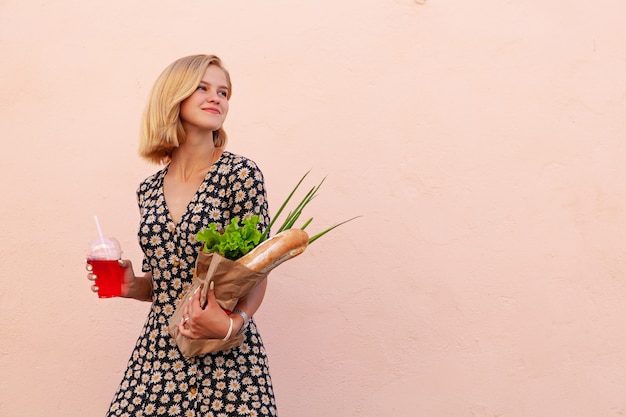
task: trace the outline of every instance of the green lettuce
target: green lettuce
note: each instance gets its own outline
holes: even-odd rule
[[[259,221],[259,215],[253,215],[248,219],[244,219],[239,226],[239,219],[235,217],[223,231],[218,231],[215,223],[211,223],[196,234],[197,241],[204,243],[202,250],[208,253],[216,252],[229,259],[236,260],[248,253],[261,242],[263,235],[257,228]]]

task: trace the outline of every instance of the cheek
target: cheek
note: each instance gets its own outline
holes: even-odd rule
[[[185,116],[188,111],[189,106],[189,102],[187,98],[180,103],[180,116],[183,117]]]

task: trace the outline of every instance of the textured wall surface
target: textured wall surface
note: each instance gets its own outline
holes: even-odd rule
[[[223,57],[235,84],[227,126],[230,150],[253,158],[265,173],[273,213],[298,178],[310,168],[311,185],[327,175],[320,195],[308,209],[318,229],[354,215],[364,216],[327,236],[271,275],[267,297],[257,317],[268,350],[280,416],[606,417],[626,414],[626,232],[626,139],[626,5],[622,0],[517,2],[505,1],[321,0],[312,2],[120,1],[95,2],[2,0],[0,6],[0,118],[4,147],[0,155],[0,250],[3,260],[0,277],[0,416],[103,416],[149,309],[148,304],[119,299],[99,300],[90,291],[83,267],[86,243],[96,235],[92,215],[97,214],[107,234],[116,235],[138,272],[141,256],[136,240],[138,217],[134,192],[139,181],[159,168],[141,161],[136,152],[139,119],[154,78],[175,58],[194,53],[214,53]]]

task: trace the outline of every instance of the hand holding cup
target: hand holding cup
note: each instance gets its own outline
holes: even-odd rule
[[[92,291],[97,292],[99,298],[105,298],[118,297],[122,295],[122,285],[124,281],[125,270],[124,263],[121,259],[121,250],[119,242],[114,238],[103,238],[101,237],[91,243],[86,260],[86,268],[89,273],[87,278],[95,282],[92,286]]]

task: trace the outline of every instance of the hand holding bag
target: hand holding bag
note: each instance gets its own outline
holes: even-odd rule
[[[226,341],[219,339],[191,339],[180,334],[179,327],[187,300],[197,290],[201,291],[200,298],[200,303],[203,309],[206,304],[206,295],[212,281],[213,283],[216,300],[221,307],[228,312],[232,311],[239,300],[244,297],[260,282],[269,274],[254,271],[239,263],[228,259],[216,253],[207,253],[200,251],[196,260],[195,275],[191,286],[185,291],[169,321],[168,331],[175,340],[182,354],[188,358],[212,352],[229,350],[241,344],[243,340],[243,334],[235,336]]]

